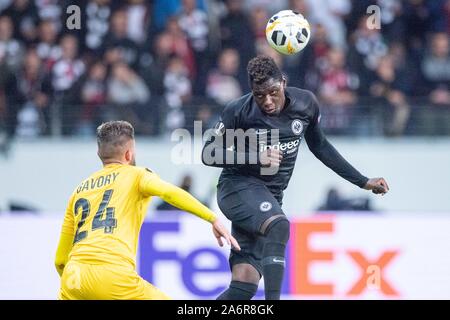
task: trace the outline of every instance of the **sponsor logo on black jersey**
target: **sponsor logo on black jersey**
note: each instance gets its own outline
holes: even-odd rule
[[[281,151],[284,152],[290,153],[294,151],[298,148],[300,141],[300,139],[295,139],[297,140],[294,140],[282,143],[278,141],[278,143],[273,145],[269,145],[264,142],[260,142],[259,147],[259,152],[262,152],[266,150],[271,149],[275,150],[276,149]]]

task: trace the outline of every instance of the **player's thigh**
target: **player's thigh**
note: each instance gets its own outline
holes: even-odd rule
[[[70,261],[65,268],[61,280],[60,299],[77,300],[108,300],[115,299],[117,295],[117,290],[120,294],[121,286],[117,287],[117,283],[123,284],[127,279],[127,275],[132,271],[132,268],[124,268],[111,265],[100,264],[96,265],[89,264],[78,261]]]
[[[163,300],[170,299],[167,295],[157,288],[140,277],[132,267],[128,267],[104,264],[100,265],[93,265],[76,262],[69,262],[65,269],[61,279],[61,287],[58,299],[65,300]]]
[[[171,298],[166,294],[156,287],[139,276],[135,270],[126,270],[114,269],[111,273],[115,278],[112,288],[112,299],[131,300],[166,300]]]
[[[63,300],[76,300],[85,299],[84,296],[85,289],[83,283],[83,277],[87,274],[88,270],[86,270],[85,265],[75,262],[69,261],[65,267],[62,275],[60,281],[60,289],[58,299]]]
[[[245,235],[246,233],[252,237],[261,234],[261,228],[266,220],[273,216],[283,214],[283,212],[278,202],[270,191],[262,184],[250,184],[244,189],[240,188],[233,191],[233,183],[229,181],[219,184],[218,195],[218,203],[219,207],[226,217],[232,221],[234,230],[237,235]]]
[[[139,290],[139,292],[143,292],[138,295],[133,299],[144,300],[170,300],[171,298],[163,292],[161,290],[150,283],[141,278],[140,277],[140,282],[139,286],[142,286],[143,290]]]
[[[266,239],[262,234],[261,229],[266,221],[270,221],[274,217],[284,214],[278,202],[272,194],[264,185],[258,184],[249,184],[247,188],[234,191],[230,190],[233,186],[229,185],[219,185],[218,200],[219,207],[222,211],[232,223],[232,235],[236,238],[241,248],[240,252],[232,249],[229,258],[230,267],[233,271],[235,265],[244,264],[250,264],[262,275],[262,267],[261,263],[263,256],[263,251]]]

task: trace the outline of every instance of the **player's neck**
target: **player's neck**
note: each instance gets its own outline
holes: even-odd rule
[[[104,167],[109,165],[116,164],[126,165],[127,163],[124,162],[119,160],[111,160],[103,162],[103,165]]]
[[[290,99],[288,95],[285,93],[284,99],[285,98],[283,105],[280,111],[280,113],[286,109],[288,108],[286,107],[288,107],[290,103]]]

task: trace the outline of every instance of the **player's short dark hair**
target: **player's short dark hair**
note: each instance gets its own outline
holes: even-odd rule
[[[99,152],[99,157],[103,160],[114,158],[118,156],[123,152],[123,148],[128,141],[134,139],[134,128],[129,122],[125,121],[110,121],[100,125],[97,129],[97,141]]]
[[[266,56],[261,55],[254,58],[250,60],[247,66],[247,70],[250,84],[251,87],[254,83],[258,85],[264,83],[270,79],[281,80],[283,79],[283,75],[281,71],[278,67],[272,57]]]

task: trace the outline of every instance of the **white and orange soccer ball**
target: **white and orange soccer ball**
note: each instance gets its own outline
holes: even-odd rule
[[[270,46],[280,53],[287,55],[296,54],[305,48],[309,41],[310,37],[310,26],[307,20],[299,13],[292,10],[282,10],[272,16],[269,20],[266,27],[266,38]]]

